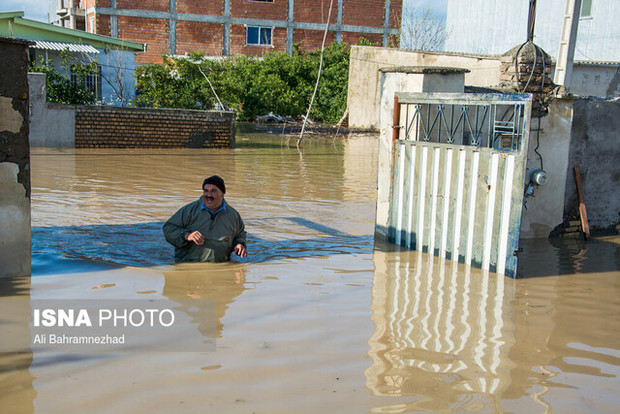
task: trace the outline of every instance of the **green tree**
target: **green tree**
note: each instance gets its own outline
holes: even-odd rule
[[[203,53],[192,53],[189,57],[175,58],[166,57],[161,65],[145,65],[136,69],[137,103],[143,106],[203,109],[212,109],[220,100],[225,107],[237,111],[239,120],[253,120],[257,116],[272,112],[280,115],[296,117],[305,114],[316,82],[320,52],[302,53],[296,47],[292,56],[281,52],[269,52],[261,59],[243,56],[214,59],[205,59]],[[347,46],[335,43],[325,50],[324,67],[316,104],[311,115],[317,121],[336,122],[345,110],[347,89],[349,52]]]
[[[78,61],[70,55],[68,51],[61,52],[61,60],[59,68],[54,67],[52,60],[44,62],[38,65],[32,62],[29,68],[31,72],[45,73],[46,79],[47,101],[65,104],[94,104],[96,101],[96,96],[86,85],[85,80],[91,75],[97,73],[97,66],[95,61],[85,65]],[[74,76],[74,80],[71,79],[71,72]]]

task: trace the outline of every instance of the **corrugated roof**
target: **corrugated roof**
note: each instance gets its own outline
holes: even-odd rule
[[[66,43],[46,41],[36,40],[33,42],[35,43],[33,47],[38,49],[53,50],[60,51],[67,50],[70,52],[90,53],[95,54],[100,52],[93,46],[86,44],[82,44]]]

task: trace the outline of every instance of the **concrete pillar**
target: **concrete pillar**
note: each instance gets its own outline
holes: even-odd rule
[[[380,239],[386,240],[389,221],[389,206],[393,158],[392,129],[394,105],[394,96],[396,92],[424,92],[428,93],[435,92],[441,92],[464,93],[464,75],[470,70],[453,68],[433,67],[393,67],[380,69],[381,79],[380,117],[380,132],[378,158],[377,189],[378,187],[375,236]]]
[[[29,42],[20,39],[0,37],[0,110],[0,277],[23,276],[30,275],[31,270],[30,217],[30,171],[28,135],[29,131],[28,114],[28,86],[27,75]]]

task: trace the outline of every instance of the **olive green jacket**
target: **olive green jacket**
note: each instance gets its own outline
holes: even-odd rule
[[[228,261],[235,245],[240,243],[246,246],[246,233],[243,221],[238,212],[223,200],[225,208],[214,214],[206,209],[202,209],[203,205],[202,197],[197,200],[183,207],[172,216],[163,226],[163,231],[167,242],[175,247],[174,256],[176,262],[221,262]],[[193,242],[185,240],[184,236],[194,231],[200,231],[206,240],[202,245],[198,245]]]

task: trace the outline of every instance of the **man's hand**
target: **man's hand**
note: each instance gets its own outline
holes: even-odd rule
[[[205,240],[203,235],[198,231],[195,231],[190,233],[183,237],[188,241],[191,241],[198,245],[202,245],[203,244]]]
[[[247,256],[247,250],[245,246],[243,244],[239,243],[233,249],[233,250],[238,256],[242,258],[246,258]]]

